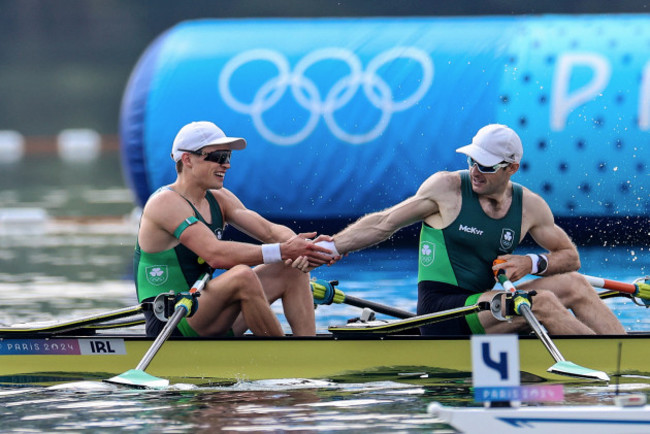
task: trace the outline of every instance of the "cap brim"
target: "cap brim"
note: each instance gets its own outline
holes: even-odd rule
[[[247,145],[246,140],[242,138],[232,137],[223,137],[210,143],[210,145],[224,145],[228,145],[230,149],[235,150],[239,150],[244,149]]]
[[[457,148],[456,152],[464,154],[470,157],[477,162],[482,165],[487,166],[493,166],[503,161],[503,158],[490,153],[479,147],[472,144]]]

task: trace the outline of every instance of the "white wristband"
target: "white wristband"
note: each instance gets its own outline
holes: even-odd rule
[[[330,241],[320,241],[314,244],[316,245],[325,248],[331,251],[332,252],[331,256],[340,256],[339,252],[337,250],[334,242]]]
[[[536,254],[527,254],[526,256],[530,257],[532,264],[531,274],[537,274],[539,270],[538,271],[538,266],[539,256]]]
[[[267,264],[272,263],[282,262],[281,251],[279,243],[275,243],[271,244],[262,244],[261,247],[262,251],[263,263]]]

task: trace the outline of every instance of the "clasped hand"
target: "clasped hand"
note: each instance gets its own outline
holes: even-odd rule
[[[340,255],[336,256],[329,250],[321,246],[315,244],[320,241],[333,241],[332,237],[328,235],[320,235],[314,239],[310,239],[317,235],[316,231],[309,233],[303,233],[296,235],[282,245],[283,256],[285,252],[285,246],[290,249],[287,252],[290,259],[285,260],[285,265],[296,268],[305,273],[309,272],[318,267],[324,264],[331,265],[337,262],[341,257]],[[288,254],[292,252],[295,254]]]

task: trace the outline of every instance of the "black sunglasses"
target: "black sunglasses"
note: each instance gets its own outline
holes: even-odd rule
[[[475,165],[479,171],[479,172],[484,173],[495,173],[501,168],[508,166],[510,163],[504,161],[493,166],[484,166],[480,164],[468,156],[467,158],[467,162],[470,168]]]
[[[207,153],[202,151],[194,151],[183,149],[179,149],[180,151],[187,152],[192,154],[201,156],[205,156],[204,160],[206,161],[213,162],[219,164],[226,164],[230,163],[231,154],[232,150],[218,150]]]

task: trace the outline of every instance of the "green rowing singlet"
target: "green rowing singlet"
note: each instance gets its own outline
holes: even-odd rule
[[[420,236],[419,255],[418,282],[425,281],[442,282],[475,292],[483,292],[493,287],[495,283],[494,276],[491,268],[493,261],[497,256],[513,252],[519,243],[521,230],[522,212],[522,186],[513,182],[513,194],[511,206],[506,215],[500,219],[494,219],[485,214],[479,202],[478,197],[472,188],[468,170],[460,171],[462,202],[460,213],[450,225],[440,230],[423,223]]]
[[[177,293],[187,291],[204,272],[209,272],[209,265],[201,258],[188,248],[180,244],[171,249],[155,253],[143,252],[136,241],[134,260],[134,272],[137,294],[139,302],[165,292],[173,291]],[[195,216],[212,230],[217,238],[221,239],[223,228],[223,217],[218,203],[212,194],[208,191],[205,196],[209,203],[212,223],[208,224],[192,204],[188,202],[193,209]],[[154,193],[155,194],[170,187],[163,187]]]

